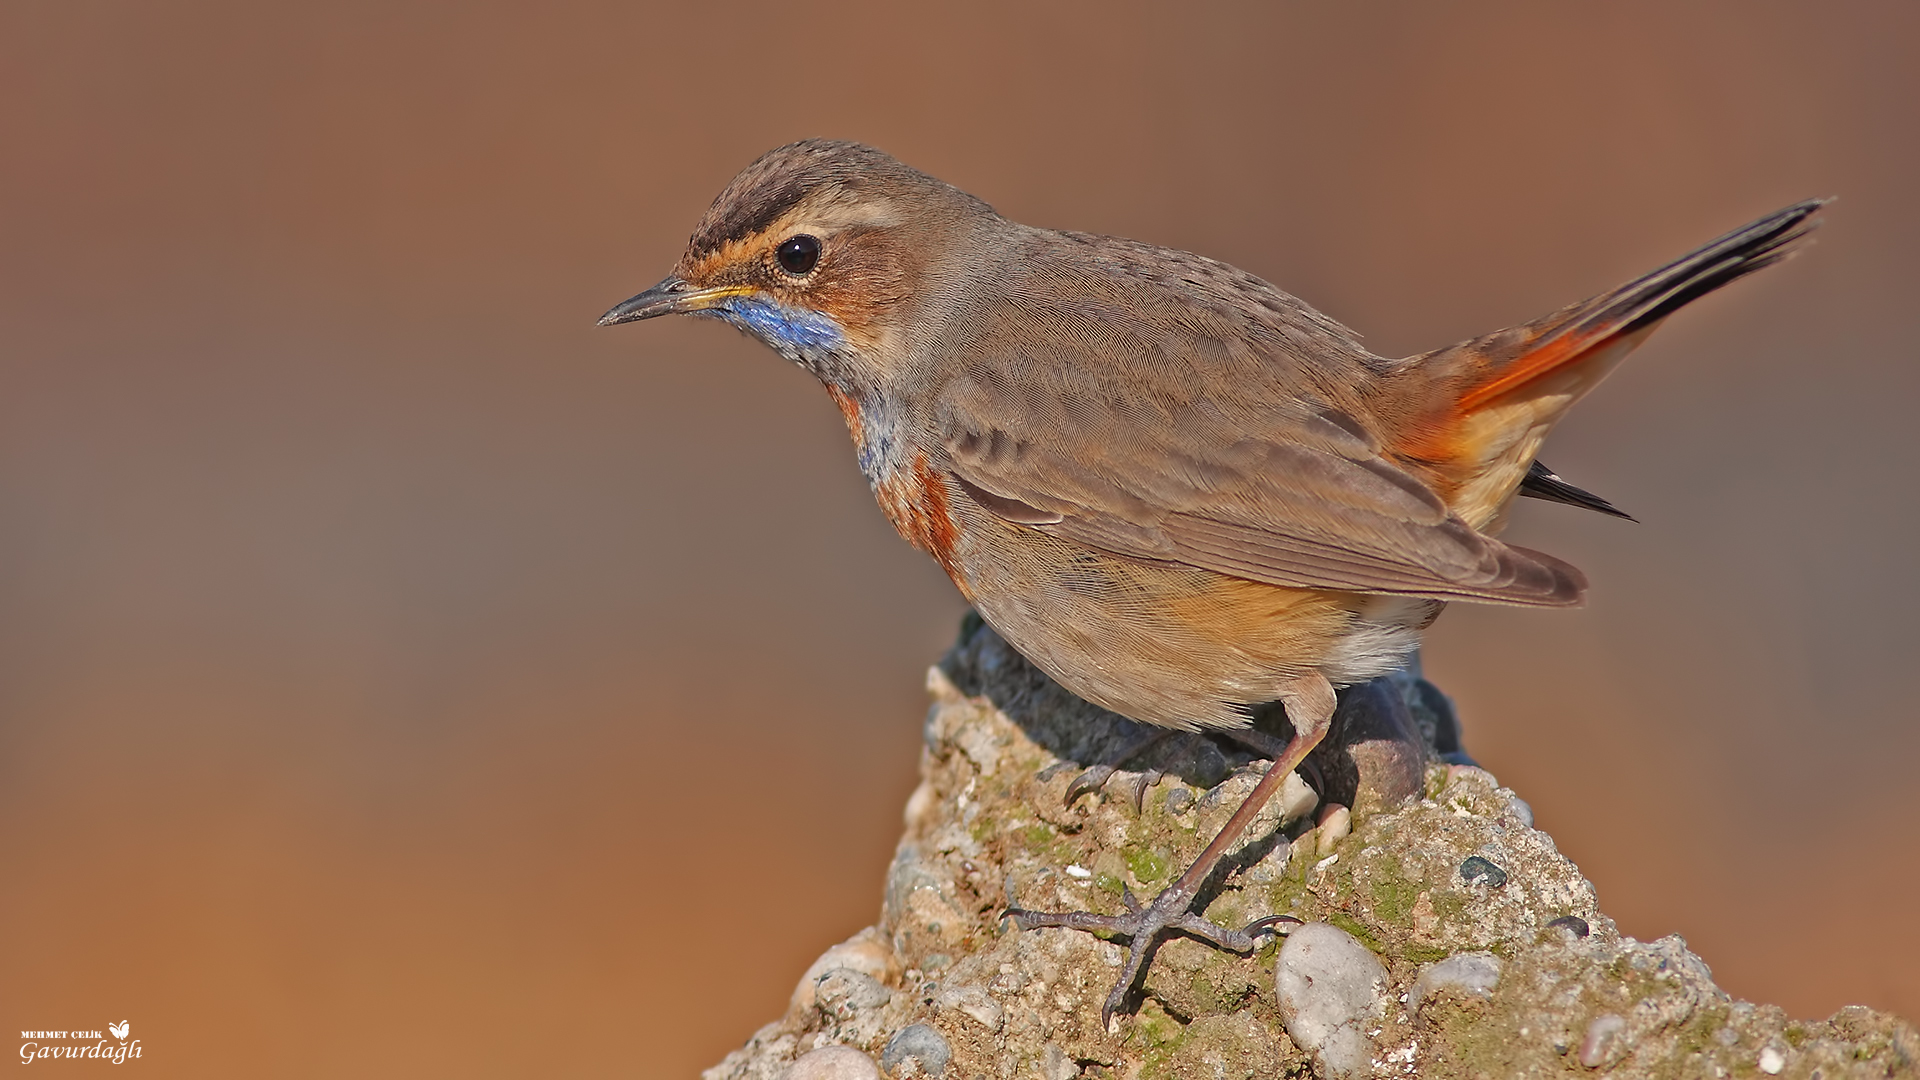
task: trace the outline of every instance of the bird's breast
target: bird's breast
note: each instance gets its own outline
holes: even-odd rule
[[[869,482],[879,506],[904,540],[935,558],[970,600],[973,594],[957,562],[956,551],[961,525],[953,504],[955,496],[946,475],[930,466],[926,452],[905,447],[896,437],[893,421],[884,410],[869,408],[845,390],[828,383],[827,391],[846,421],[860,469]]]
[[[953,503],[955,496],[947,477],[929,467],[925,453],[919,453],[901,467],[885,469],[872,484],[879,505],[901,536],[915,547],[931,555],[943,567],[969,601],[974,599],[973,592],[957,558],[961,524]]]

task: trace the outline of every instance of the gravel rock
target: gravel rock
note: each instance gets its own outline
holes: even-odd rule
[[[1569,915],[1556,918],[1547,923],[1547,929],[1561,932],[1569,936],[1569,940],[1576,940],[1587,937],[1591,931],[1589,924],[1584,920],[1576,916]]]
[[[881,1071],[868,1055],[845,1045],[829,1045],[811,1051],[801,1056],[781,1074],[781,1080],[881,1080]]]
[[[1459,954],[1423,968],[1410,991],[1407,1004],[1409,1012],[1418,1013],[1429,1000],[1438,996],[1451,996],[1463,999],[1490,999],[1498,984],[1503,965],[1492,953],[1478,952]]]
[[[1483,884],[1489,887],[1496,888],[1506,885],[1508,875],[1505,870],[1488,859],[1478,856],[1471,856],[1463,862],[1460,869],[1461,878],[1470,884]]]
[[[1040,1064],[1039,1075],[1043,1080],[1074,1080],[1081,1075],[1081,1067],[1056,1044],[1048,1043],[1044,1048]]]
[[[1280,1017],[1292,1041],[1316,1060],[1321,1075],[1338,1078],[1366,1076],[1372,1051],[1366,1028],[1386,1007],[1387,972],[1377,958],[1351,934],[1329,923],[1313,922],[1294,929],[1280,951],[1275,972]]]
[[[893,992],[873,978],[863,973],[845,968],[832,968],[816,979],[815,1006],[831,1026],[835,1040],[864,1045],[886,1028],[886,1018],[882,1012],[892,999]]]
[[[874,928],[868,927],[848,940],[832,947],[811,965],[801,978],[790,1000],[790,1010],[805,1012],[813,1006],[816,983],[828,970],[838,968],[859,972],[885,986],[899,977],[899,967],[890,944],[882,939]]]
[[[1590,1069],[1614,1064],[1626,1052],[1622,1038],[1627,1028],[1627,1020],[1615,1014],[1604,1014],[1593,1019],[1588,1026],[1579,1049],[1579,1062]]]
[[[1352,833],[1352,816],[1349,808],[1337,803],[1327,803],[1321,808],[1316,829],[1316,855],[1325,856],[1335,853],[1340,842]]]
[[[979,1024],[990,1032],[998,1031],[1004,1023],[1004,1010],[982,986],[971,986],[948,987],[941,991],[934,1002],[940,1009],[960,1014]]]
[[[1062,692],[976,620],[930,678],[921,784],[912,795],[876,925],[827,951],[798,982],[789,1011],[704,1075],[709,1080],[779,1080],[802,1061],[886,1062],[889,1074],[981,1078],[1097,1076],[1135,1080],[1356,1075],[1434,1078],[1581,1075],[1594,1068],[1610,1077],[1667,1078],[1762,1076],[1844,1078],[1915,1076],[1920,1036],[1901,1019],[1854,1006],[1824,1021],[1793,1021],[1777,1008],[1732,1000],[1677,936],[1644,943],[1625,936],[1599,909],[1592,887],[1533,822],[1526,804],[1458,750],[1458,723],[1443,696],[1412,674],[1392,679],[1412,716],[1359,724],[1390,750],[1364,769],[1339,745],[1316,757],[1332,803],[1351,808],[1344,835],[1319,852],[1318,796],[1293,775],[1203,891],[1206,917],[1228,927],[1283,913],[1314,923],[1242,957],[1178,935],[1167,937],[1109,1033],[1098,1014],[1126,953],[1122,944],[1059,928],[1019,931],[999,917],[1010,903],[1050,910],[1120,911],[1124,890],[1146,900],[1195,857],[1265,768],[1236,743],[1187,733],[1166,740],[1126,767],[1167,777],[1135,808],[1131,790],[1108,789],[1065,805],[1066,787],[1082,769],[1137,741],[1142,729]],[[1409,730],[1456,762],[1427,761],[1410,792],[1392,761],[1405,762]],[[1308,983],[1316,939],[1347,960]]]
[[[912,1060],[922,1074],[931,1077],[938,1077],[944,1074],[952,1057],[951,1049],[946,1039],[935,1029],[923,1024],[914,1024],[898,1030],[888,1042],[881,1056],[881,1067],[889,1073],[894,1073]]]

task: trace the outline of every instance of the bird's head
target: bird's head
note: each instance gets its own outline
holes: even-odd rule
[[[599,322],[608,326],[668,314],[697,314],[723,318],[830,382],[843,385],[884,382],[905,352],[905,338],[920,306],[943,289],[928,280],[930,267],[950,264],[949,254],[984,223],[1001,220],[983,202],[867,146],[845,141],[805,140],[771,151],[745,168],[718,197],[699,224],[673,273],[659,284],[611,309]]]

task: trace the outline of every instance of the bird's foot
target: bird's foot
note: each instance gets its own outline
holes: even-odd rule
[[[1146,966],[1163,932],[1178,931],[1234,953],[1251,953],[1262,933],[1282,934],[1278,927],[1285,923],[1299,924],[1303,920],[1280,914],[1259,919],[1238,930],[1220,926],[1189,910],[1195,894],[1176,882],[1142,908],[1130,890],[1122,891],[1126,914],[1106,915],[1090,912],[1039,912],[1013,907],[1004,912],[1023,930],[1047,927],[1074,929],[1102,935],[1122,936],[1130,939],[1128,957],[1121,976],[1102,1005],[1102,1028],[1111,1030],[1112,1017],[1119,1011]]]

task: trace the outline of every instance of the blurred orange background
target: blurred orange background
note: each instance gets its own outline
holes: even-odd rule
[[[1032,223],[1122,234],[1219,256],[1281,284],[1401,356],[1529,318],[1616,284],[1762,213],[1808,195],[1840,195],[1809,254],[1688,308],[1560,428],[1545,460],[1642,518],[1639,526],[1529,502],[1508,535],[1581,564],[1595,581],[1590,608],[1572,614],[1455,607],[1429,637],[1428,670],[1461,704],[1471,751],[1524,796],[1629,934],[1683,934],[1732,992],[1812,1018],[1851,1002],[1920,1014],[1920,789],[1915,786],[1920,402],[1920,10],[1905,2],[1546,5],[1532,3],[1151,5],[120,3],[73,1],[0,7],[0,833],[0,1022],[21,1029],[132,1026],[146,1073],[169,1076],[688,1075],[776,1016],[808,959],[871,921],[917,758],[924,669],[950,640],[963,607],[936,567],[893,537],[862,484],[836,412],[811,379],[725,327],[682,320],[600,331],[598,314],[664,275],[709,199],[760,151],[809,134],[868,140]]]

